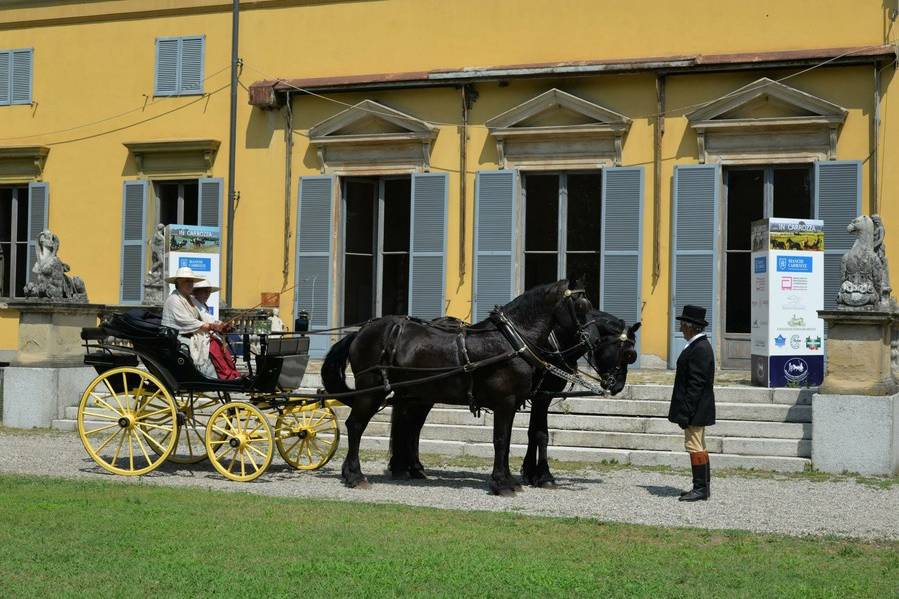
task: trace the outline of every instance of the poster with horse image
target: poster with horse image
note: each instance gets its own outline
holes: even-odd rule
[[[823,377],[824,351],[823,336],[823,321],[817,317],[817,310],[823,309],[823,221],[816,220],[771,218],[753,222],[752,227],[751,348],[752,380],[755,385],[773,387],[819,385]]]
[[[173,272],[182,267],[189,267],[195,272],[209,280],[212,285],[220,286],[221,231],[219,227],[208,227],[189,225],[166,225],[165,230],[166,265],[169,272]],[[214,317],[219,318],[219,292],[213,292],[207,303]],[[175,288],[171,283],[168,287],[170,292]]]

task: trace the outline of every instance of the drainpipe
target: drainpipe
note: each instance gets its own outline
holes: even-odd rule
[[[657,113],[654,131],[654,143],[653,214],[653,254],[652,275],[653,287],[657,284],[660,274],[660,229],[661,195],[662,137],[664,133],[665,87],[665,75],[659,74],[656,78],[657,102]]]
[[[459,181],[460,207],[459,275],[459,286],[463,282],[466,271],[466,220],[467,210],[466,206],[467,200],[466,178],[467,162],[467,132],[470,103],[467,84],[460,87],[461,95],[462,121],[460,129],[460,163],[459,171],[460,177]]]
[[[292,125],[292,102],[289,90],[286,95],[285,134],[285,185],[284,208],[284,217],[285,221],[284,230],[283,264],[282,277],[282,292],[287,289],[288,282],[290,245],[290,221],[292,170],[292,152],[293,148]]]
[[[236,112],[239,63],[238,52],[239,22],[239,0],[233,0],[232,17],[231,79],[230,98],[229,154],[228,181],[228,200],[226,260],[225,303],[232,308],[233,259],[234,217],[236,199],[235,184],[236,123]]]
[[[874,214],[878,213],[879,201],[878,191],[879,187],[878,173],[879,165],[878,155],[880,122],[880,98],[881,94],[880,71],[879,65],[876,61],[873,63],[874,73],[874,79],[873,83],[874,91],[873,130],[873,144],[871,152],[871,194],[870,213]]]

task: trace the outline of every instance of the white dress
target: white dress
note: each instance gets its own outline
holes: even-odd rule
[[[187,299],[175,289],[166,300],[163,306],[162,325],[178,330],[178,338],[180,342],[188,347],[195,366],[202,375],[208,378],[217,379],[217,374],[209,356],[209,348],[210,338],[208,333],[199,330],[206,320],[201,312],[197,307],[193,298]]]

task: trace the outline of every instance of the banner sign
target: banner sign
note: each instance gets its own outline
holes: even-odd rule
[[[170,275],[180,267],[189,267],[197,274],[205,277],[213,286],[219,286],[220,276],[221,235],[219,227],[207,227],[188,225],[166,225],[165,230],[166,266]],[[213,316],[219,320],[219,292],[213,292],[207,303]],[[169,294],[174,290],[174,285],[168,284]]]
[[[751,286],[751,346],[752,380],[754,385],[773,387],[817,386],[822,382],[824,365],[823,322],[817,315],[817,310],[823,309],[823,221],[776,218],[754,221],[751,226],[752,251]]]

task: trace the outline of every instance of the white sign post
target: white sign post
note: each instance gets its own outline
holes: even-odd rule
[[[823,309],[823,220],[771,218],[752,222],[751,303],[751,343],[752,383],[759,386],[774,387],[817,386],[822,383],[824,367],[823,322],[817,315],[817,310]]]
[[[219,286],[220,276],[220,258],[221,248],[219,228],[188,225],[166,225],[165,232],[166,263],[169,274],[174,273],[178,268],[189,267],[196,273],[203,276],[214,286]],[[213,316],[219,319],[219,292],[211,293],[208,303]],[[168,288],[169,293],[174,290],[174,286],[169,283]]]

